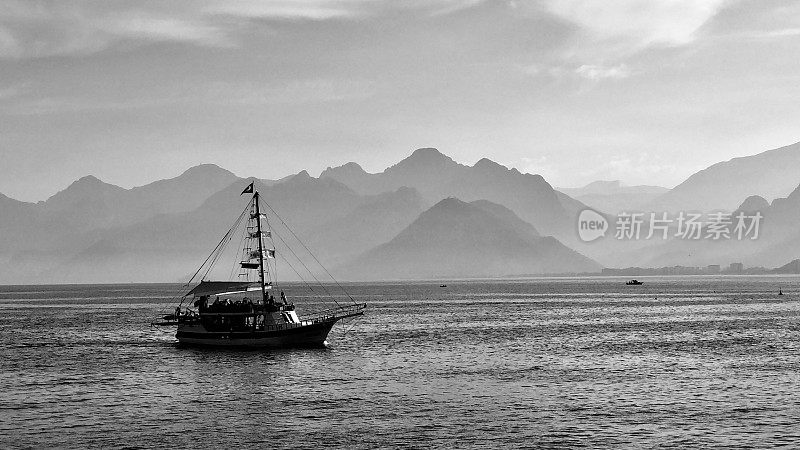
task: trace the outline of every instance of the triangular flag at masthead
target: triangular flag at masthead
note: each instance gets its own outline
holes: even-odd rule
[[[242,192],[240,195],[243,195],[249,193],[253,193],[254,191],[254,182],[251,182]]]

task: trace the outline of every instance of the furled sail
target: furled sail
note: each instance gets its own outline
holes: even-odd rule
[[[213,295],[232,292],[242,292],[250,290],[250,288],[258,288],[260,283],[254,282],[228,281],[201,281],[201,282],[185,295],[188,296],[202,296]]]

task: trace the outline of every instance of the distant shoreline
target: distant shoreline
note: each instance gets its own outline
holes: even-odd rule
[[[714,278],[789,278],[800,277],[800,274],[790,273],[753,273],[731,274],[727,273],[711,274],[641,274],[633,275],[617,274],[613,275],[597,273],[584,273],[582,274],[549,274],[527,275],[512,275],[500,277],[463,277],[412,279],[356,280],[340,280],[339,283],[351,285],[409,283],[438,284],[442,282],[456,283],[461,282],[491,282],[532,281],[554,279],[598,279],[605,280],[624,279],[632,276],[655,279],[662,278],[697,278],[701,277]],[[33,287],[51,288],[62,287],[109,286],[168,286],[176,288],[181,286],[185,283],[171,282],[115,282],[113,283],[68,283],[46,284],[0,284],[0,290],[9,288],[20,287],[28,288]],[[282,284],[288,286],[303,285],[303,281],[284,281]],[[336,285],[334,282],[320,282],[324,285]]]

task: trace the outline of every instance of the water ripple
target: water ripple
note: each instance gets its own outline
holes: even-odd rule
[[[449,282],[445,290],[438,283],[348,284],[353,295],[370,303],[369,312],[342,338],[347,326],[334,328],[328,349],[273,351],[211,351],[177,347],[173,335],[148,327],[150,319],[170,310],[176,285],[150,285],[0,287],[0,361],[4,383],[0,395],[0,448],[67,448],[238,447],[264,445],[274,448],[453,448],[509,448],[644,447],[683,448],[795,446],[800,440],[800,393],[800,310],[798,278],[717,278],[655,278],[636,291],[609,279],[564,279]],[[318,297],[289,284],[286,292],[321,309]],[[776,297],[777,285],[790,295]]]

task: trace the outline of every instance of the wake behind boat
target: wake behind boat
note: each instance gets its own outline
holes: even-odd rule
[[[176,337],[181,344],[228,347],[266,347],[273,348],[311,346],[324,346],[328,335],[334,325],[341,319],[363,315],[366,304],[358,304],[348,295],[353,304],[345,306],[340,305],[304,318],[298,316],[296,308],[281,290],[278,301],[271,292],[277,291],[277,281],[274,277],[277,267],[275,244],[266,214],[262,212],[259,195],[252,182],[241,194],[251,193],[252,197],[247,206],[187,285],[202,272],[206,277],[222,254],[226,244],[244,222],[239,275],[237,281],[218,281],[202,280],[184,295],[174,313],[164,317],[152,325],[167,326],[177,326]]]

